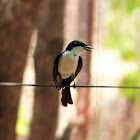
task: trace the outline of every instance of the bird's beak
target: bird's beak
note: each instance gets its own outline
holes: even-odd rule
[[[92,50],[90,50],[94,48],[90,46],[84,46],[84,49],[88,51],[92,52]]]

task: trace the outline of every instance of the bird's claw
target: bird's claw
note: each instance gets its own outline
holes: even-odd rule
[[[55,84],[55,87],[58,88],[58,84]]]
[[[75,82],[73,85],[74,90],[76,87]]]
[[[61,88],[61,86],[60,88],[58,84],[55,84],[56,87],[59,91]]]

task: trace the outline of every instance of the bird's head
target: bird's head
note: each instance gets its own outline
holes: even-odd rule
[[[81,41],[77,40],[70,42],[67,47],[65,51],[71,51],[75,54],[73,55],[79,55],[84,52],[87,51],[93,52],[90,50],[94,48],[92,47],[87,45]]]

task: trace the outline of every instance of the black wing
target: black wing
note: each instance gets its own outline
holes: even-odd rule
[[[83,65],[82,59],[83,58],[79,56],[78,65],[77,69],[75,73],[75,79],[76,77],[81,70]]]
[[[53,72],[53,79],[55,83],[56,86],[60,85],[61,77],[58,71],[58,63],[60,58],[62,54],[58,54],[55,59],[54,63]]]

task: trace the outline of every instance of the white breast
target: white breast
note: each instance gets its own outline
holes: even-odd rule
[[[67,51],[63,53],[59,61],[58,71],[61,75],[62,79],[65,79],[69,77],[73,74],[74,74],[77,68],[79,56],[75,56],[69,51]]]

